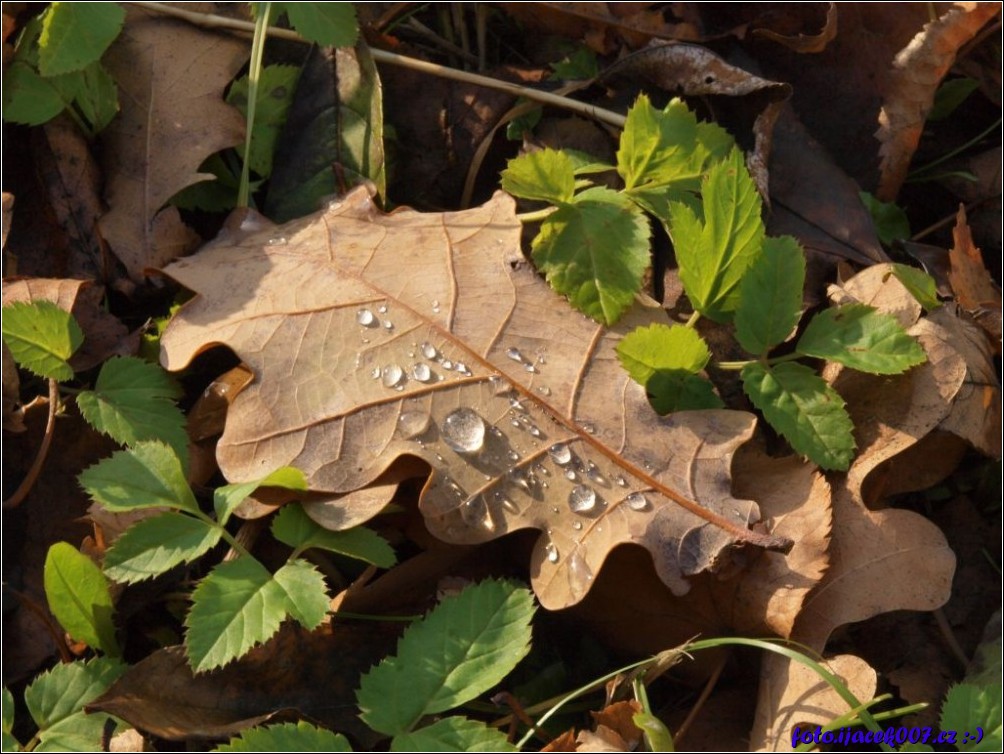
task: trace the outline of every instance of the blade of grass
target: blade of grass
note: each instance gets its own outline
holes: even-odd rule
[[[250,164],[251,146],[258,94],[258,90],[262,67],[264,48],[271,12],[272,2],[257,3],[257,15],[254,27],[254,34],[250,61],[246,132],[244,156],[236,206],[240,208],[248,208],[250,199]]]

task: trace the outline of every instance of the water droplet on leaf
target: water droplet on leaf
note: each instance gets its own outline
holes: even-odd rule
[[[486,429],[483,419],[474,411],[468,408],[459,408],[447,415],[443,422],[442,429],[443,438],[449,447],[459,453],[476,453],[482,449],[484,444]]]
[[[375,315],[368,309],[364,308],[358,310],[356,316],[356,320],[359,325],[366,327],[373,326],[376,321]]]
[[[423,356],[428,359],[434,359],[438,356],[438,352],[436,348],[430,343],[426,342],[422,344],[421,349]]]
[[[398,386],[404,378],[404,372],[402,368],[394,363],[383,367],[382,374],[382,382],[384,386],[390,388]]]
[[[632,492],[626,497],[625,502],[629,508],[636,511],[645,511],[649,506],[649,502],[646,496],[640,492]]]
[[[563,443],[556,443],[549,448],[548,452],[552,460],[557,464],[561,466],[568,464],[572,458],[572,453],[568,446]]]
[[[593,510],[596,506],[597,497],[595,491],[589,487],[581,484],[575,486],[569,494],[568,501],[569,508],[576,513],[584,513]]]
[[[398,431],[401,437],[405,439],[411,439],[419,436],[427,430],[431,422],[431,418],[429,414],[423,411],[410,411],[400,414],[398,421]]]
[[[417,363],[412,366],[411,375],[415,380],[422,382],[428,382],[432,377],[432,372],[428,365],[424,363]]]

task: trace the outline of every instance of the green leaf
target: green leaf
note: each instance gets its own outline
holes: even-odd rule
[[[509,161],[507,168],[502,172],[501,183],[503,190],[517,197],[544,201],[555,204],[571,202],[574,193],[575,183],[574,166],[572,158],[563,151],[545,149],[521,155]]]
[[[98,431],[108,435],[118,442],[131,447],[144,440],[160,440],[168,444],[179,458],[188,459],[188,437],[185,428],[185,416],[173,401],[182,394],[166,371],[156,365],[135,357],[117,357],[107,361],[102,367],[93,391],[81,391],[76,400],[82,416]]]
[[[658,370],[681,370],[695,375],[706,367],[711,355],[706,343],[694,329],[681,325],[654,324],[637,328],[623,337],[616,347],[616,352],[621,363],[635,381],[644,386]]]
[[[258,95],[250,154],[250,166],[259,176],[266,178],[271,175],[274,153],[279,134],[284,124],[296,90],[296,83],[300,72],[298,66],[286,65],[269,65],[262,69],[258,85]],[[246,118],[247,110],[249,80],[246,74],[235,81],[226,97],[228,103],[238,108]],[[237,149],[243,159],[243,145]]]
[[[693,190],[698,189],[703,165],[693,159],[697,133],[697,119],[680,99],[673,99],[662,112],[653,107],[646,95],[641,95],[628,112],[617,155],[617,167],[628,191],[643,184],[667,184],[679,182]]]
[[[723,324],[731,321],[739,300],[738,285],[760,252],[765,229],[760,216],[761,200],[738,149],[733,149],[728,158],[712,167],[702,187],[703,220],[698,217],[691,208],[681,202],[670,205],[670,232],[675,248],[681,281],[694,308],[703,315]]]
[[[801,316],[802,296],[806,268],[804,255],[797,240],[789,236],[764,239],[761,254],[752,264],[740,283],[739,300],[735,321],[737,339],[742,347],[751,354],[764,355],[791,335]]]
[[[134,447],[118,452],[85,470],[79,477],[79,482],[93,499],[112,512],[123,512],[158,507],[176,508],[194,513],[199,510],[198,504],[188,484],[180,460],[168,445],[155,441],[139,441]]]
[[[65,631],[74,638],[102,651],[107,654],[118,656],[120,652],[115,636],[115,628],[113,620],[113,603],[106,578],[99,567],[88,557],[66,542],[58,542],[49,548],[45,561],[43,574],[46,597],[51,611]]]
[[[31,126],[42,124],[54,118],[66,108],[69,103],[51,81],[42,77],[27,63],[15,60],[3,75],[2,96],[2,111],[4,121],[19,123]]]
[[[643,731],[650,751],[657,752],[670,752],[675,751],[674,741],[668,728],[658,717],[648,712],[640,712],[632,715],[632,720],[637,727]]]
[[[949,79],[943,82],[936,91],[933,105],[927,116],[927,120],[934,122],[946,119],[975,91],[979,88],[979,83],[976,79],[968,77]]]
[[[403,732],[392,738],[390,750],[394,752],[515,752],[520,750],[509,742],[504,733],[481,722],[458,716],[451,716],[437,721],[430,725],[411,732]]]
[[[797,345],[798,354],[834,361],[864,372],[876,374],[897,374],[926,361],[926,353],[916,340],[906,333],[893,316],[879,312],[871,307],[859,303],[825,310],[813,317]]]
[[[490,580],[465,589],[460,595],[446,598],[423,619],[409,626],[399,642],[396,656],[387,658],[362,677],[357,697],[362,719],[375,730],[393,736],[411,730],[423,716],[447,710],[469,701],[501,681],[529,651],[530,623],[534,610],[531,592],[512,583]]]
[[[45,76],[53,76],[79,70],[98,60],[118,35],[125,19],[125,11],[116,3],[92,2],[54,2],[48,9],[43,19],[41,35],[39,41],[39,71]]]
[[[950,688],[941,711],[941,730],[952,730],[958,733],[956,744],[961,751],[1000,751],[1004,742],[1004,729],[1002,729],[1002,694],[1004,687],[999,683],[981,687],[966,683],[962,683]],[[983,729],[982,741],[966,740],[966,733],[975,734],[977,726]]]
[[[104,728],[109,716],[105,714],[84,715],[83,707],[106,691],[127,668],[125,664],[109,658],[97,658],[85,663],[80,661],[55,666],[52,670],[37,677],[25,691],[25,702],[31,716],[39,728],[40,745],[33,751],[100,751]]]
[[[844,407],[844,402],[838,393],[808,367],[790,361],[767,367],[758,362],[752,362],[742,369],[743,388],[752,402],[763,414],[765,418],[790,444],[792,448],[826,469],[846,470],[852,461],[855,444],[852,433],[853,425]]]
[[[355,9],[351,3],[344,2],[313,3],[285,2],[274,4],[278,6],[274,11],[277,15],[285,11],[291,24],[298,33],[309,41],[324,46],[349,47],[354,45],[358,37],[358,27]]]
[[[680,370],[661,370],[654,373],[645,385],[648,399],[654,410],[662,415],[677,411],[722,408],[724,404],[720,397],[714,392],[714,387],[710,381],[703,377]]]
[[[65,381],[72,379],[73,371],[67,361],[83,342],[83,333],[71,314],[49,301],[42,300],[31,303],[19,302],[3,307],[2,326],[3,338],[16,362],[24,368],[43,378]]]
[[[877,233],[881,242],[889,247],[894,241],[911,238],[911,233],[908,218],[905,211],[894,203],[886,203],[879,200],[869,193],[863,191],[858,193],[862,202],[868,210],[870,214]]]
[[[580,46],[576,50],[559,61],[549,64],[555,77],[565,81],[574,81],[589,80],[597,77],[599,73],[599,64],[595,53],[587,47]]]
[[[506,139],[513,141],[522,141],[527,132],[532,132],[540,121],[544,110],[540,107],[534,107],[527,112],[510,120],[506,125]],[[529,101],[524,98],[517,99],[517,106],[527,104]]]
[[[276,539],[298,550],[317,548],[331,551],[367,562],[382,568],[388,568],[394,565],[396,561],[395,553],[388,543],[374,532],[364,527],[357,527],[343,531],[330,531],[322,527],[309,517],[300,504],[286,504],[273,520],[271,530]]]
[[[623,195],[603,187],[594,187],[574,197],[574,203],[562,206],[545,219],[533,244],[533,259],[556,291],[566,296],[576,308],[599,322],[612,325],[633,302],[635,294],[639,291],[643,274],[650,262],[649,251],[650,226],[643,213]]]
[[[13,735],[12,731],[15,717],[15,705],[13,696],[7,688],[3,688],[2,693],[2,747],[3,751],[19,751],[22,749],[21,745]]]
[[[114,80],[100,62],[95,61],[81,71],[65,75],[77,78],[73,86],[75,94],[73,101],[82,115],[91,126],[94,133],[101,132],[119,112],[118,87]]]
[[[278,570],[273,577],[275,581],[285,594],[284,610],[309,630],[316,628],[326,616],[329,605],[326,585],[322,576],[313,565],[303,559],[294,559]]]
[[[296,723],[288,723],[252,728],[244,731],[228,743],[217,747],[213,751],[224,752],[352,752],[349,741],[342,735],[301,721]]]
[[[937,296],[936,282],[932,276],[921,270],[904,264],[892,263],[892,271],[895,276],[915,299],[925,310],[930,311],[938,308],[941,304]]]
[[[243,483],[230,484],[216,489],[214,493],[214,509],[219,523],[224,524],[240,503],[260,487],[265,486],[279,487],[292,490],[303,491],[307,490],[307,481],[303,472],[293,467],[281,467],[261,479]]]
[[[157,576],[184,562],[189,562],[199,557],[215,546],[222,536],[222,529],[201,519],[175,512],[169,512],[135,523],[119,537],[107,552],[104,565],[105,573],[119,583],[133,583]]]

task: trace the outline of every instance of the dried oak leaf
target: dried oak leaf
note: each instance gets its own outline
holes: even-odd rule
[[[365,188],[356,190],[320,213],[265,231],[217,240],[198,255],[178,261],[164,272],[199,294],[180,311],[162,338],[162,364],[178,370],[210,345],[227,344],[257,376],[234,402],[217,452],[221,470],[230,481],[249,480],[287,463],[305,471],[311,490],[341,494],[365,488],[402,455],[418,456],[433,468],[419,502],[428,527],[439,539],[466,544],[485,542],[521,528],[542,530],[531,559],[532,583],[546,608],[564,607],[581,600],[610,550],[624,541],[648,548],[661,578],[678,595],[689,589],[685,576],[713,569],[726,550],[739,541],[784,549],[791,542],[747,529],[761,517],[756,503],[731,496],[729,470],[732,454],[752,434],[755,417],[742,411],[684,412],[664,419],[651,410],[643,390],[620,367],[613,347],[623,334],[636,326],[669,319],[658,306],[638,305],[613,329],[603,328],[566,305],[523,259],[519,246],[520,228],[511,199],[500,193],[482,207],[455,213],[378,212]]]
[[[192,248],[199,239],[183,222],[176,208],[164,206],[180,189],[213,176],[197,172],[201,163],[212,153],[239,144],[244,135],[243,117],[222,99],[223,90],[247,60],[248,48],[244,41],[198,28],[181,21],[130,9],[123,31],[102,59],[120,88],[121,111],[102,135],[108,211],[99,221],[101,232],[134,280],[141,280],[146,268],[164,265]]]
[[[1002,302],[1000,288],[996,285],[985,266],[981,252],[974,244],[971,230],[968,224],[964,207],[960,206],[957,216],[956,225],[953,230],[953,247],[949,251],[949,264],[948,279],[960,305],[969,312],[986,331],[993,342],[999,344],[1002,336],[1001,317]]]

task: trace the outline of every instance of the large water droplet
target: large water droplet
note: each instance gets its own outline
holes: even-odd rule
[[[415,363],[411,369],[411,376],[416,380],[423,382],[427,382],[431,380],[432,376],[432,372],[428,365],[424,363]]]
[[[486,428],[483,420],[474,410],[467,408],[459,408],[450,413],[443,421],[442,430],[443,437],[448,446],[459,453],[476,453],[482,449],[484,445]]]
[[[404,372],[402,368],[394,363],[383,367],[382,374],[382,382],[384,386],[390,388],[398,386],[404,378]]]
[[[575,486],[569,494],[568,501],[569,508],[576,513],[583,513],[591,511],[596,507],[597,497],[595,491],[591,488],[581,484]]]
[[[461,516],[467,524],[474,526],[480,526],[490,532],[495,532],[496,525],[490,509],[483,497],[477,497],[468,500],[463,503],[460,508]]]
[[[530,491],[532,478],[526,471],[520,468],[513,468],[508,475],[513,484],[527,491]]]
[[[428,428],[432,419],[429,414],[423,411],[408,411],[403,413],[399,416],[398,423],[398,432],[401,437],[405,439],[411,439],[422,435]]]
[[[359,325],[366,327],[372,327],[376,322],[376,318],[371,310],[364,308],[358,310],[356,316],[356,320]]]
[[[519,350],[514,347],[512,347],[506,350],[506,356],[510,359],[518,363],[523,363],[524,361],[523,357]]]
[[[572,458],[572,453],[568,446],[563,443],[556,443],[549,448],[548,452],[552,460],[557,464],[562,466],[568,464]]]
[[[556,546],[553,542],[549,542],[545,547],[546,556],[548,561],[553,564],[559,562],[560,555]]]
[[[426,342],[421,345],[421,349],[423,356],[427,359],[434,359],[438,356],[438,352],[435,346],[428,342]]]
[[[593,578],[593,574],[585,560],[578,552],[574,552],[570,558],[568,564],[570,577],[578,582],[571,585],[574,592],[578,593],[586,591],[582,587],[582,583],[591,581]]]
[[[649,506],[649,502],[646,496],[640,492],[631,492],[625,499],[627,506],[631,509],[637,511],[645,511]]]

